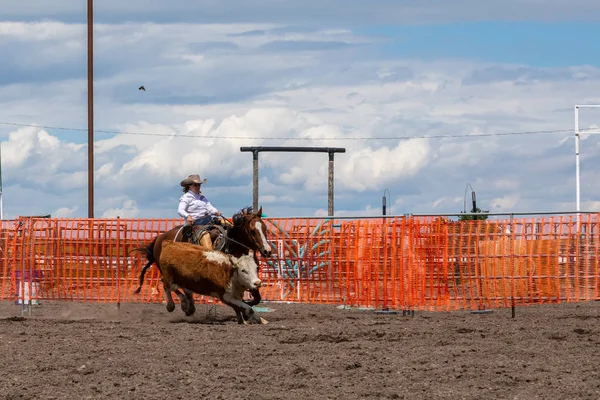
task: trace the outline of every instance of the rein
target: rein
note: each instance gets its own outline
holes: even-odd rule
[[[219,236],[227,241],[235,243],[249,250],[253,250],[250,247],[242,243],[227,236],[227,234],[223,235],[222,232]],[[228,246],[227,245],[227,250],[229,250]]]
[[[224,234],[222,233],[218,236],[224,239],[226,239],[225,240],[227,244],[223,247],[225,247],[225,252],[229,253],[229,242],[232,242],[241,246],[249,251],[252,251],[252,248],[234,239],[229,237],[228,234],[229,230]],[[241,224],[236,227],[236,226],[235,222],[234,224],[233,217],[231,220],[225,217],[221,216],[224,219],[230,223],[232,227],[235,227],[238,229],[242,229],[242,228]],[[249,221],[244,223],[245,225],[249,224]]]
[[[251,250],[252,249],[248,246],[240,242],[230,238],[225,235],[224,237],[222,234],[219,235],[225,238],[223,239],[233,242],[249,250]]]

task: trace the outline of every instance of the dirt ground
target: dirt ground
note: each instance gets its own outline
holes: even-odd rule
[[[488,314],[473,314],[467,311],[447,313],[416,312],[415,317],[376,313],[371,310],[339,309],[334,306],[262,303],[262,316],[270,322],[266,325],[237,325],[233,311],[223,306],[199,305],[195,316],[186,319],[178,308],[170,315],[163,304],[122,304],[119,311],[115,304],[44,303],[33,308],[32,317],[21,318],[21,307],[4,301],[0,306],[1,399],[177,399],[200,398],[229,399],[548,399],[600,398],[600,302],[519,307],[513,320],[510,309],[495,310]]]

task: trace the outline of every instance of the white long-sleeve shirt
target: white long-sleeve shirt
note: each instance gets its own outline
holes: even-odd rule
[[[190,214],[195,220],[201,217],[208,215],[217,213],[218,211],[202,193],[197,194],[191,191],[186,192],[180,198],[177,212],[184,220]]]

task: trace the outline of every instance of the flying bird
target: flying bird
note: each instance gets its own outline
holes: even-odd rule
[[[140,86],[138,90],[145,91],[146,91],[145,87],[143,86],[144,85]]]

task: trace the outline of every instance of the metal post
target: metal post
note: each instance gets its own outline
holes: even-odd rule
[[[253,153],[253,208],[254,212],[258,211],[258,197],[259,189],[258,187],[259,183],[259,179],[258,174],[259,170],[258,161],[259,151],[255,150],[251,153]]]
[[[117,292],[117,308],[120,313],[121,299],[121,257],[120,234],[121,236],[120,227],[121,223],[120,216],[117,216],[116,227],[116,251],[115,258],[116,264],[115,266],[116,270]]]
[[[94,218],[94,128],[93,124],[94,120],[93,101],[93,0],[87,0],[87,21],[88,71],[88,218]]]
[[[576,168],[576,211],[580,211],[580,152],[580,148],[579,150],[580,145],[579,140],[580,142],[579,123],[579,108],[576,104],[574,111],[575,111],[575,146]],[[579,224],[579,214],[577,214],[577,220]]]
[[[329,152],[329,157],[328,180],[328,216],[333,216],[334,212],[334,152]]]
[[[472,212],[475,213],[477,212],[476,199],[476,195],[475,191],[472,191],[472,206],[473,204]]]
[[[386,216],[386,199],[385,194],[382,198],[382,215]]]
[[[576,207],[577,215],[576,213],[577,223],[577,230],[579,233],[580,221],[580,215],[579,211],[581,210],[580,205],[580,141],[579,118],[579,108],[600,108],[600,105],[592,105],[589,104],[585,105],[574,105],[575,133],[575,146],[576,168]],[[594,131],[586,130],[586,133],[600,133],[599,131]]]
[[[334,205],[333,199],[334,183],[334,153],[345,153],[345,148],[315,147],[286,147],[258,146],[256,147],[240,147],[240,152],[253,152],[253,163],[254,167],[253,176],[253,207],[257,209],[258,207],[258,153],[262,151],[275,152],[327,152],[329,155],[329,167],[328,198],[328,215],[333,217]]]
[[[465,186],[464,199],[463,212],[466,213],[467,211],[466,206],[467,202],[466,198],[468,188],[470,188],[472,193],[472,198],[474,202],[474,194],[473,196],[474,191],[470,183],[467,183],[466,188]]]

